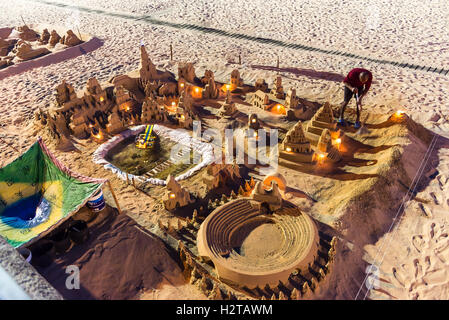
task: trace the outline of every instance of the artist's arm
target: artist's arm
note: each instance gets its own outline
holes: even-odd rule
[[[344,85],[352,91],[352,92],[357,93],[358,89],[357,88],[352,86],[348,83],[345,81],[344,80]]]

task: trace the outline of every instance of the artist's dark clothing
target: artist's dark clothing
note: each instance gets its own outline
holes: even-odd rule
[[[365,88],[361,91],[359,88],[359,95],[362,95],[366,93],[369,89],[371,85],[372,81],[372,73],[369,71],[365,69],[361,68],[353,68],[348,74],[342,82],[346,83],[355,88],[355,87],[360,88],[360,87]],[[360,74],[363,72],[368,74],[368,80],[364,85],[360,80]]]
[[[344,100],[345,102],[349,102],[352,97],[355,96],[354,92],[352,90],[345,86],[344,89]],[[362,87],[358,87],[359,97],[363,90],[364,90],[363,85]]]

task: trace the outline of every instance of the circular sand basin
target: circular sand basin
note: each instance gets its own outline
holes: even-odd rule
[[[270,215],[260,214],[257,202],[247,199],[239,199],[230,202],[214,210],[206,219],[201,226],[198,235],[197,243],[200,256],[211,258],[213,262],[219,277],[237,284],[251,288],[258,286],[263,288],[266,284],[277,285],[280,281],[285,282],[293,270],[299,268],[307,268],[309,263],[313,263],[318,251],[318,233],[315,224],[310,217],[302,213],[296,208],[283,208]]]
[[[212,145],[201,141],[192,137],[185,129],[174,129],[161,125],[155,124],[152,131],[159,136],[170,140],[180,145],[189,147],[201,155],[201,162],[192,168],[176,177],[174,178],[178,181],[186,179],[190,177],[214,161],[214,153]],[[115,136],[104,143],[93,153],[93,161],[104,166],[104,168],[110,170],[123,180],[132,179],[142,182],[146,182],[157,185],[166,185],[166,181],[161,179],[154,178],[150,178],[143,176],[134,175],[123,171],[108,161],[106,159],[108,152],[127,138],[134,136],[144,131],[147,125],[138,125],[130,128]]]

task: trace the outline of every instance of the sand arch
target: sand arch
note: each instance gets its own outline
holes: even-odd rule
[[[244,198],[232,201],[214,210],[206,219],[200,227],[197,240],[199,255],[211,259],[220,278],[229,282],[253,288],[268,285],[276,285],[281,281],[287,281],[292,271],[298,268],[305,268],[314,261],[317,254],[319,241],[317,228],[311,218],[296,208],[282,208],[271,214],[264,214],[259,211],[260,204],[256,201]]]
[[[270,188],[271,186],[272,181],[275,181],[281,191],[285,192],[286,188],[286,183],[287,185],[285,178],[279,173],[275,173],[266,176],[263,181],[263,186],[266,188]]]

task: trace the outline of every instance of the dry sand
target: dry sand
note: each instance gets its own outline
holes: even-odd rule
[[[381,275],[380,287],[371,292],[370,298],[449,298],[449,285],[446,274],[449,270],[449,252],[446,248],[448,224],[449,154],[447,139],[449,135],[448,108],[449,76],[395,67],[315,52],[280,47],[191,30],[174,28],[108,15],[108,13],[124,13],[132,17],[146,15],[164,21],[187,23],[238,33],[269,38],[372,57],[449,69],[449,37],[447,33],[449,9],[448,1],[382,0],[337,2],[328,0],[306,1],[286,0],[281,3],[273,1],[155,1],[61,0],[57,3],[96,9],[98,12],[76,11],[71,8],[41,4],[37,1],[16,0],[13,7],[2,3],[0,26],[13,26],[20,23],[20,15],[30,24],[42,23],[70,27],[78,24],[80,30],[104,40],[103,46],[94,51],[70,60],[9,77],[0,81],[0,136],[23,152],[34,140],[29,125],[32,114],[38,107],[48,106],[53,98],[53,89],[64,79],[81,89],[90,76],[105,82],[114,75],[137,69],[139,60],[138,45],[142,39],[147,45],[150,54],[158,68],[175,71],[177,60],[193,61],[198,75],[202,75],[205,68],[211,69],[219,80],[227,80],[233,68],[238,68],[246,82],[252,83],[256,78],[265,77],[270,84],[278,70],[283,77],[285,89],[295,85],[299,97],[315,102],[329,101],[337,105],[342,98],[341,77],[353,67],[362,66],[371,69],[374,75],[374,83],[363,104],[372,111],[387,114],[399,109],[405,110],[413,119],[446,138],[440,138],[430,161],[437,171],[431,180],[416,195],[427,203],[414,200],[405,204],[405,209],[395,221],[398,227],[391,232],[387,232],[391,219],[380,224],[384,228],[380,238],[373,238],[370,244],[356,249],[364,254],[366,262],[378,261]],[[136,203],[137,192],[115,179],[114,182],[127,213],[135,217],[149,217],[156,204],[149,200]],[[323,298],[356,298],[358,287],[363,287],[360,276],[366,266],[358,261],[360,271],[356,274],[340,272],[338,288],[320,296]],[[60,154],[65,163],[73,163],[74,170],[99,176],[109,176],[104,172],[95,170],[84,155]],[[413,177],[426,148],[418,143],[418,150],[410,151],[409,176]],[[0,165],[10,162],[17,152],[1,143]],[[370,228],[371,221],[360,220],[361,225],[354,226],[362,237],[364,228]],[[303,191],[293,182],[292,197],[300,198]],[[175,63],[169,61],[169,43],[173,43]],[[356,238],[348,242],[345,250],[351,251],[357,242]],[[277,54],[280,61],[280,70],[275,69]],[[242,57],[242,65],[236,65],[239,53]],[[303,206],[311,205],[303,199]],[[337,267],[346,268],[344,262]]]

